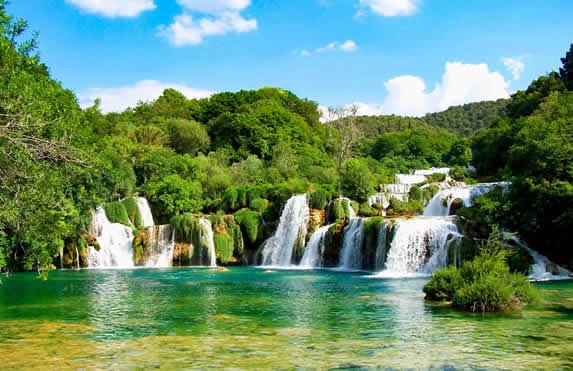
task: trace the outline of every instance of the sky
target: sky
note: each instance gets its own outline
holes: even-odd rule
[[[417,116],[443,110],[453,105],[507,97],[517,90],[526,88],[533,79],[559,68],[560,60],[573,42],[573,0],[203,0],[11,0],[7,12],[28,21],[30,29],[40,31],[39,48],[42,61],[49,66],[52,76],[74,91],[83,107],[90,106],[95,98],[102,98],[101,108],[104,112],[117,111],[157,98],[165,88],[175,88],[190,98],[202,98],[218,92],[273,86],[289,90],[301,97],[314,100],[323,107],[356,104],[361,114],[392,114]]]

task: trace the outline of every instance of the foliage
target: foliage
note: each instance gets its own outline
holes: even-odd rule
[[[375,186],[374,178],[370,170],[364,160],[358,159],[349,159],[344,165],[341,170],[340,179],[340,188],[345,195],[354,199],[361,201],[365,200],[374,192]]]
[[[440,269],[434,273],[431,279],[424,288],[427,299],[452,301],[454,306],[475,312],[506,311],[520,309],[529,303],[536,302],[539,298],[537,291],[522,274],[511,273],[507,261],[508,253],[500,233],[495,227],[487,240],[482,244],[479,255],[472,260],[464,262],[460,270],[452,266]]]
[[[187,154],[195,155],[199,152],[205,151],[210,146],[210,139],[206,129],[200,124],[194,121],[179,119],[170,119],[166,123],[167,130],[169,134],[169,141],[170,145],[177,153],[182,154],[189,153]]]
[[[190,182],[186,181],[176,174],[165,177],[164,179],[147,183],[145,188],[146,194],[151,202],[157,205],[158,209],[167,214],[180,214],[186,212],[195,212],[200,210],[202,205],[201,194],[201,185],[196,182]]]
[[[242,228],[244,234],[251,243],[253,243],[257,241],[259,235],[261,223],[261,217],[258,212],[246,209],[244,209],[235,213],[235,218]]]
[[[326,206],[328,202],[328,192],[324,189],[322,188],[318,188],[317,190],[313,192],[310,196],[310,207],[314,209],[325,209]]]
[[[477,130],[489,128],[499,117],[504,115],[509,100],[505,99],[499,99],[495,101],[487,101],[474,103],[470,103],[459,106],[453,106],[442,112],[426,114],[422,119],[428,124],[439,128],[446,129],[459,135],[465,137],[471,137]]]

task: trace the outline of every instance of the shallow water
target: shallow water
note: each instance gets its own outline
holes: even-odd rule
[[[0,368],[132,368],[136,367],[187,368],[191,367],[330,368],[355,366],[405,368],[446,368],[573,369],[573,281],[538,284],[544,296],[543,304],[514,315],[487,315],[462,313],[424,302],[422,288],[427,279],[383,279],[370,277],[363,273],[346,273],[330,271],[276,271],[268,273],[260,269],[232,268],[227,273],[208,269],[122,270],[102,271],[52,271],[48,281],[39,280],[35,274],[16,274],[2,280],[0,287]]]

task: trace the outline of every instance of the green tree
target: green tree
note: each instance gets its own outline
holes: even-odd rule
[[[573,90],[573,45],[572,43],[569,50],[566,54],[565,57],[561,58],[562,66],[559,70],[560,76],[569,91]]]
[[[353,199],[360,201],[364,201],[374,192],[375,186],[374,179],[370,170],[366,163],[360,159],[349,159],[344,165],[341,170],[340,179],[340,189],[342,190],[343,194]]]
[[[187,154],[196,155],[197,153],[206,151],[210,144],[210,139],[206,129],[200,124],[194,121],[190,121],[181,119],[171,119],[166,122],[167,129],[169,134],[169,142],[171,147],[179,154]]]

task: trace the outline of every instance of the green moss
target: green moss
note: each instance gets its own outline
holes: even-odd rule
[[[261,198],[256,198],[252,200],[251,200],[249,204],[249,208],[254,211],[256,211],[260,213],[264,212],[269,203],[269,201]]]
[[[344,220],[346,217],[346,211],[343,201],[346,201],[346,205],[348,205],[347,200],[336,199],[331,202],[329,209],[329,220],[337,221]]]
[[[141,228],[143,224],[142,217],[138,208],[137,201],[135,197],[128,197],[121,201],[125,207],[128,217],[131,222],[137,229]]]
[[[228,264],[234,257],[238,257],[243,253],[244,245],[243,247],[242,235],[240,227],[237,223],[234,216],[230,215],[226,215],[222,216],[218,216],[212,219],[214,234],[214,240],[217,257],[222,264]]]
[[[224,194],[222,202],[222,209],[226,211],[227,212],[231,212],[237,209],[238,191],[236,188],[232,187],[232,188],[227,189]]]
[[[244,233],[249,241],[253,243],[257,241],[260,231],[261,222],[261,218],[260,213],[248,209],[244,209],[235,213],[235,218],[242,228]]]
[[[108,203],[103,206],[107,217],[110,222],[115,223],[119,223],[123,224],[127,226],[132,226],[126,209],[124,203],[120,201]]]

